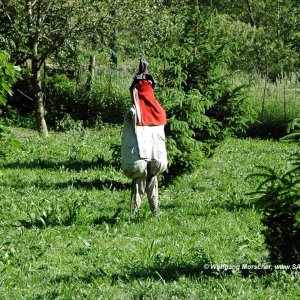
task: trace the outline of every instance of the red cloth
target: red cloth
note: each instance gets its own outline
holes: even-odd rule
[[[138,97],[141,114],[141,122],[137,121],[137,125],[166,125],[166,115],[165,111],[159,103],[155,98],[152,85],[150,84],[148,80],[140,80],[137,87],[138,93]]]

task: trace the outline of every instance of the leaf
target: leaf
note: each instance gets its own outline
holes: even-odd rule
[[[13,139],[9,141],[9,143],[13,148],[14,149],[19,149],[23,146],[22,145],[19,141]]]

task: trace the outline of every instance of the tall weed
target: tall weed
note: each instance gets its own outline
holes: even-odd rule
[[[20,220],[19,222],[26,228],[33,228],[31,227],[44,228],[50,226],[69,226],[75,223],[79,215],[80,210],[83,205],[83,201],[78,199],[72,200],[69,199],[63,203],[56,201],[46,199],[41,206],[41,204],[37,205],[33,203],[27,207],[27,215],[29,220]]]
[[[257,76],[253,78],[250,92],[251,104],[256,110],[257,121],[251,126],[247,132],[251,136],[260,137],[279,138],[287,134],[287,128],[289,123],[294,119],[300,116],[300,89],[299,74],[297,73],[288,75],[284,73],[273,82],[266,78],[261,78]]]

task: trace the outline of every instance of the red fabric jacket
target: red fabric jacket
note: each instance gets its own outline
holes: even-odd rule
[[[148,80],[139,80],[137,85],[138,97],[138,103],[140,108],[141,116],[141,120],[136,123],[140,126],[147,125],[166,125],[166,115],[165,111],[159,103],[155,98],[152,86]],[[133,103],[134,105],[134,100]]]

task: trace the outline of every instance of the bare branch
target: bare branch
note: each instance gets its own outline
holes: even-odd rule
[[[19,89],[17,89],[18,92],[31,101],[35,102],[34,101],[34,99],[33,99]]]

